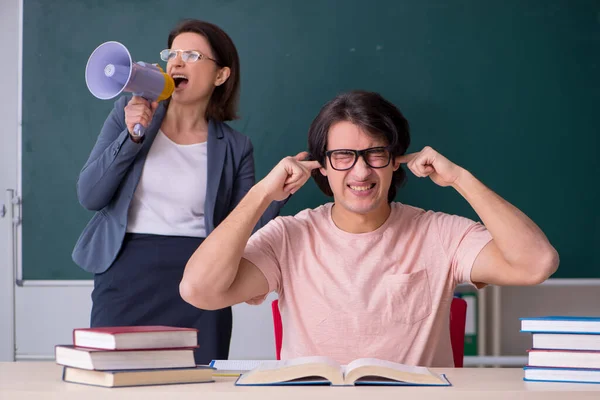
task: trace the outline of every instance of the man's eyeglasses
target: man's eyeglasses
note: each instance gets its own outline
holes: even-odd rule
[[[340,171],[344,171],[353,168],[357,161],[359,156],[362,156],[365,162],[369,167],[377,169],[379,168],[383,168],[389,165],[391,160],[391,147],[374,147],[362,150],[342,149],[330,150],[325,153],[333,169]]]
[[[215,62],[218,66],[219,64],[215,59],[211,58],[200,52],[195,50],[166,49],[160,52],[160,57],[163,61],[167,62],[176,58],[178,53],[181,53],[181,57],[184,62],[188,63],[192,63],[201,60],[206,59]]]

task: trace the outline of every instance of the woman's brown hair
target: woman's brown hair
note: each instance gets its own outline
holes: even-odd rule
[[[206,118],[221,122],[233,120],[238,118],[237,112],[238,108],[240,85],[240,64],[237,50],[232,40],[222,29],[215,25],[207,22],[195,19],[187,19],[182,21],[169,33],[168,42],[168,48],[171,48],[173,42],[176,37],[183,33],[190,32],[198,34],[205,37],[211,47],[216,63],[220,67],[228,67],[230,70],[230,77],[221,85],[216,87],[209,101],[206,112]]]

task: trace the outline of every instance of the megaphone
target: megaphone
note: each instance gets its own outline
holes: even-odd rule
[[[90,92],[96,97],[103,100],[114,98],[122,92],[130,92],[137,96],[140,96],[150,101],[161,101],[170,97],[174,90],[175,86],[173,79],[162,70],[159,66],[143,62],[133,62],[129,50],[122,44],[115,41],[110,41],[102,44],[93,51],[87,62],[85,73],[86,84]],[[136,124],[133,133],[140,136],[144,134],[144,127],[140,124]]]

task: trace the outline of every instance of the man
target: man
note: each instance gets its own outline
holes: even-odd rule
[[[534,285],[543,282],[558,268],[558,255],[541,230],[523,213],[486,187],[471,174],[428,147],[417,153],[404,155],[410,143],[408,123],[397,108],[376,93],[350,92],[337,97],[324,106],[309,129],[309,151],[314,161],[304,161],[306,153],[284,159],[261,181],[255,185],[232,213],[206,239],[189,260],[179,289],[184,300],[202,309],[216,309],[242,302],[260,303],[271,290],[278,292],[284,329],[282,358],[326,354],[343,364],[360,357],[375,357],[408,364],[430,366],[453,366],[448,323],[450,304],[456,284]],[[451,186],[472,206],[484,225],[458,216],[423,210],[392,201],[398,185],[404,180],[403,163],[418,177],[428,177],[439,186]],[[301,188],[312,174],[320,188],[335,200],[313,210],[305,210],[292,217],[279,217],[250,237],[253,227],[272,200],[283,200]]]

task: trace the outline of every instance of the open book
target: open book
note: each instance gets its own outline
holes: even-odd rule
[[[305,357],[288,360],[276,361],[266,361],[250,371],[243,374],[236,380],[236,385],[289,385],[328,384],[336,386],[367,385],[450,386],[449,381],[442,375],[437,374],[424,367],[415,367],[372,358],[363,358],[355,360],[344,366],[327,357]]]

